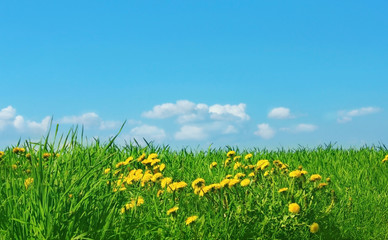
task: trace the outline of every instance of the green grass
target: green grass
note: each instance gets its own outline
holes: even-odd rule
[[[158,146],[151,144],[145,147],[130,144],[119,148],[113,141],[103,144],[98,141],[88,145],[82,144],[82,137],[78,140],[76,131],[49,143],[48,137],[39,143],[25,142],[3,149],[4,153],[0,160],[0,239],[7,239],[284,239],[388,239],[388,163],[381,161],[388,152],[385,146],[379,146],[343,149],[330,145],[317,147],[313,149],[301,148],[291,150],[241,149],[234,147],[193,151],[188,149],[172,150],[167,146]],[[162,189],[159,182],[146,182],[143,187],[139,181],[117,186],[120,175],[127,176],[132,168],[146,170],[146,166],[136,160],[142,153],[157,153],[159,158],[166,166],[162,176],[188,183],[187,187],[170,193],[165,190],[158,198],[157,191]],[[242,168],[233,170],[234,162],[224,168],[226,153],[231,150],[243,157],[238,161],[247,166],[263,159],[269,160],[270,166],[263,170],[257,170],[252,182],[246,188],[239,185],[219,189],[200,196],[195,194],[191,184],[196,178],[203,178],[207,185],[220,182],[228,174],[244,173],[248,175],[252,170]],[[313,174],[321,174],[323,183],[327,177],[332,178],[328,186],[318,190],[318,182],[311,182],[307,179]],[[141,196],[145,204],[121,212],[122,207]],[[300,166],[309,174],[296,179],[289,177],[289,173]],[[289,172],[285,173],[274,166],[273,160],[279,160],[288,165]],[[299,203],[301,210],[297,215],[289,212],[288,205],[293,202]],[[310,233],[309,226],[316,221],[320,228],[316,234]],[[116,169],[115,165],[131,156],[136,159]],[[184,220],[193,215],[199,216],[197,220],[188,226]],[[179,207],[177,214],[167,216],[166,211],[175,206]],[[26,148],[24,153],[13,153],[14,146]],[[25,183],[26,178],[33,178],[33,183],[26,188]],[[247,153],[253,153],[253,158],[249,160],[243,159]],[[277,193],[282,186],[290,189],[284,193]],[[209,164],[217,161],[217,167],[210,169]],[[108,174],[103,174],[106,168],[112,168]],[[44,158],[43,153],[51,153],[50,157]],[[31,154],[30,160],[26,156],[27,152]],[[115,176],[115,170],[121,170]],[[270,174],[264,177],[266,170]],[[125,190],[118,190],[125,185]]]

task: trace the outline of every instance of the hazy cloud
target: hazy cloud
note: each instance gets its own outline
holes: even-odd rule
[[[341,123],[345,123],[351,121],[353,117],[364,116],[362,115],[367,115],[379,112],[382,109],[375,107],[362,107],[362,108],[350,110],[351,111],[345,111],[343,110],[338,112],[338,115],[337,122]]]
[[[251,118],[245,112],[246,104],[241,103],[237,105],[229,105],[231,104],[222,105],[216,104],[209,107],[209,111],[211,119],[220,120],[248,120]]]
[[[201,140],[206,138],[207,136],[203,128],[197,126],[185,125],[180,128],[180,130],[176,133],[175,134],[175,139],[180,140]]]
[[[101,130],[114,129],[120,126],[121,123],[117,121],[105,121],[100,118],[99,115],[93,112],[88,112],[90,113],[86,113],[79,116],[67,116],[63,117],[60,121],[60,123],[65,124],[69,124],[82,125],[86,128],[97,128]]]
[[[166,134],[164,130],[155,126],[152,126],[144,124],[143,125],[135,127],[130,131],[130,137],[133,138],[137,139],[141,139],[145,138],[148,141],[161,141],[166,138]]]
[[[275,130],[268,125],[270,124],[264,123],[257,125],[258,129],[254,134],[263,138],[264,139],[268,139],[273,138],[275,134]]]
[[[283,107],[279,107],[277,108],[273,108],[268,114],[268,118],[281,119],[286,119],[291,118],[293,117],[290,112],[290,109],[288,108]]]

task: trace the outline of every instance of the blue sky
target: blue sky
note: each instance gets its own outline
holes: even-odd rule
[[[133,138],[150,140],[173,146],[220,146],[231,145],[243,147],[279,147],[312,146],[333,142],[343,146],[388,143],[387,107],[388,71],[388,18],[386,1],[300,1],[296,2],[254,1],[100,1],[88,2],[72,1],[60,2],[34,1],[0,2],[0,80],[1,84],[0,105],[0,146],[15,144],[20,139],[39,139],[47,130],[51,117],[64,133],[73,125],[84,125],[89,138],[96,137],[106,139],[117,131],[124,120],[128,121],[118,141],[123,142]]]

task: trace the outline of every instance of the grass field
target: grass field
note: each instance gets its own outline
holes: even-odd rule
[[[388,239],[388,174],[387,149],[384,145],[344,149],[330,145],[317,147],[313,149],[301,148],[289,150],[280,149],[272,151],[260,148],[244,149],[233,147],[192,151],[188,149],[172,150],[167,146],[158,146],[151,144],[145,147],[136,145],[116,146],[114,141],[85,145],[75,130],[67,135],[48,142],[49,136],[38,143],[24,142],[0,150],[0,238],[5,239],[304,239]]]

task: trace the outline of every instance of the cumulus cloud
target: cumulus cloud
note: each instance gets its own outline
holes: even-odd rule
[[[47,116],[40,122],[31,121],[27,121],[27,125],[28,129],[29,129],[35,132],[46,132],[48,129],[50,124],[51,118],[52,117]]]
[[[242,103],[236,105],[232,105],[228,104],[224,105],[217,104],[210,106],[202,103],[196,104],[187,100],[179,100],[175,103],[166,103],[159,105],[154,106],[151,111],[147,111],[142,114],[143,117],[157,119],[163,119],[173,117],[177,117],[178,123],[183,124],[190,122],[201,120],[209,119],[222,121],[241,120],[249,120],[249,116],[245,112],[246,105]]]
[[[16,109],[11,106],[6,107],[0,110],[0,130],[4,130],[7,126],[9,128],[13,128],[21,132],[25,132],[23,131],[38,133],[43,133],[47,131],[50,124],[51,118],[52,117],[47,116],[40,122],[33,121],[29,120],[26,121],[22,115],[19,115],[15,116],[16,114]]]
[[[216,104],[209,107],[209,111],[211,119],[220,120],[248,120],[251,118],[245,112],[246,104],[241,103],[237,105],[229,105],[231,104],[222,105]]]
[[[286,119],[294,117],[292,116],[289,108],[281,107],[277,107],[279,108],[273,108],[268,114],[268,118],[281,119]]]
[[[309,132],[313,132],[313,131],[317,130],[318,126],[311,124],[302,123],[292,127],[280,128],[279,130],[281,131],[293,133]]]
[[[372,114],[375,113],[379,112],[381,109],[376,107],[362,107],[362,108],[350,110],[351,111],[345,111],[343,110],[338,112],[338,115],[337,122],[341,123],[345,123],[350,121],[355,117]]]
[[[221,132],[224,134],[229,134],[238,133],[238,131],[235,126],[231,125],[229,125]]]
[[[99,115],[93,112],[88,112],[90,113],[85,113],[79,116],[67,116],[63,117],[60,121],[60,123],[65,124],[69,124],[82,125],[86,128],[97,128],[101,130],[114,129],[120,126],[120,122],[116,121],[103,121],[99,116]]]
[[[268,125],[270,124],[264,123],[257,125],[258,129],[256,132],[253,133],[258,136],[259,136],[264,139],[268,139],[273,138],[275,134],[275,130]]]
[[[148,141],[161,141],[166,138],[166,134],[164,130],[155,126],[154,126],[143,124],[143,125],[135,127],[130,131],[130,137],[133,138],[137,139],[141,139],[145,138]]]
[[[180,131],[177,132],[174,137],[178,140],[201,140],[206,138],[207,136],[207,135],[204,131],[204,129],[198,126],[185,125],[180,128]]]

